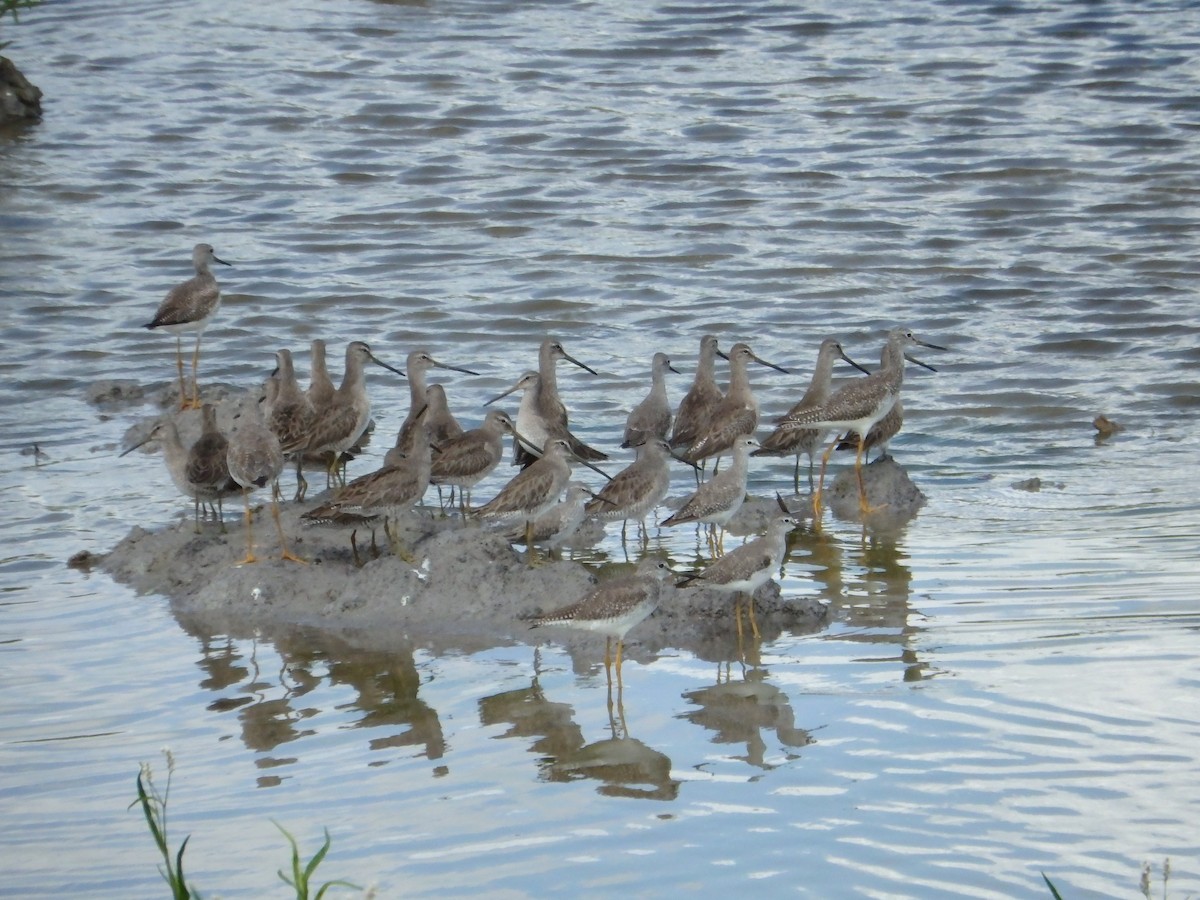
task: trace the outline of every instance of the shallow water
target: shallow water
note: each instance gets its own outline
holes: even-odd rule
[[[45,92],[46,121],[0,141],[0,407],[3,509],[0,806],[5,896],[141,897],[160,890],[151,840],[130,802],[138,765],[169,745],[177,760],[170,825],[204,894],[276,896],[275,868],[287,862],[279,821],[313,853],[326,826],[335,844],[319,874],[378,886],[379,895],[518,895],[757,891],[820,897],[1044,897],[1043,870],[1067,896],[1133,896],[1142,863],[1172,857],[1171,896],[1200,893],[1194,826],[1199,803],[1197,405],[1198,46],[1196,9],[1175,4],[889,3],[596,4],[334,2],[266,4],[80,2],[35,8],[5,32],[9,54]],[[393,364],[417,346],[484,374],[442,381],[463,421],[531,365],[546,333],[601,373],[560,372],[574,427],[586,442],[611,448],[660,348],[686,373],[668,384],[673,402],[684,391],[702,333],[743,341],[796,374],[753,373],[765,418],[782,412],[801,394],[821,336],[839,334],[854,358],[873,364],[884,329],[901,322],[950,349],[906,381],[906,428],[891,447],[930,501],[899,534],[870,535],[837,520],[798,541],[782,582],[785,594],[829,601],[832,626],[768,643],[756,665],[722,664],[679,652],[625,666],[623,769],[589,769],[587,747],[613,738],[603,670],[548,644],[442,654],[422,643],[372,655],[316,633],[272,641],[216,634],[172,616],[168,602],[63,566],[76,550],[107,551],[135,524],[166,524],[183,506],[154,457],[115,459],[128,426],[154,410],[89,406],[87,387],[108,377],[152,384],[173,378],[170,339],[139,329],[202,239],[227,260],[224,307],[206,335],[201,378],[250,385],[267,371],[274,348],[363,338]],[[372,376],[380,434],[394,433],[408,404],[405,383]],[[752,494],[790,486],[790,460],[755,467]],[[696,556],[693,531],[655,539],[679,560]],[[1103,411],[1127,430],[1098,444],[1089,422]]]

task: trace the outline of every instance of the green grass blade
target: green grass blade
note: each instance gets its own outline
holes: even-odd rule
[[[1055,886],[1046,875],[1042,871],[1042,876],[1046,884],[1049,888],[1053,897],[1057,900],[1063,900],[1063,899]]]

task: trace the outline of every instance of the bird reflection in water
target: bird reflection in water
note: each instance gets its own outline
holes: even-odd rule
[[[629,735],[623,704],[623,691],[618,689],[614,698],[612,679],[608,679],[607,692],[608,736],[587,744],[582,730],[573,718],[574,710],[570,705],[547,700],[539,683],[540,650],[535,650],[535,673],[530,686],[484,698],[479,702],[481,722],[487,727],[509,722],[513,726],[499,737],[534,738],[529,750],[539,754],[539,779],[549,782],[567,782],[586,778],[600,781],[597,792],[605,796],[644,799],[671,800],[678,796],[680,782],[672,778],[670,758]]]
[[[717,681],[713,685],[684,693],[682,697],[700,707],[678,716],[713,732],[712,742],[716,744],[746,744],[746,754],[730,756],[762,770],[774,769],[776,765],[768,761],[768,745],[763,736],[763,730],[773,731],[779,744],[788,749],[784,751],[786,761],[798,757],[795,751],[814,742],[809,731],[795,727],[794,713],[785,693],[767,680],[767,669],[759,667],[744,668],[741,680],[733,680],[730,663],[718,665]]]

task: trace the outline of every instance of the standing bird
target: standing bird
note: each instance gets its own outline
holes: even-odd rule
[[[241,488],[231,477],[227,461],[228,440],[220,431],[217,424],[216,410],[211,403],[202,405],[202,433],[189,450],[186,463],[185,476],[194,491],[198,503],[215,503],[215,513],[222,530],[224,530],[222,499],[237,492]]]
[[[468,369],[450,365],[438,361],[425,350],[416,350],[409,353],[407,359],[406,370],[410,388],[410,408],[404,421],[401,425],[394,445],[407,453],[410,448],[416,423],[426,413],[428,406],[426,375],[431,368],[438,368],[473,375],[479,374]]]
[[[439,384],[433,384],[428,387],[426,398],[426,411],[421,418],[429,432],[430,439],[435,448],[464,434],[464,430],[449,408],[444,387]]]
[[[879,448],[879,459],[887,458],[889,441],[903,428],[904,416],[902,398],[897,397],[892,409],[881,419],[872,426],[863,443],[864,457],[870,449]],[[857,450],[860,436],[851,430],[836,445],[835,450],[840,451]],[[930,371],[936,373],[937,369],[906,353],[905,359]],[[884,353],[888,352],[884,346]]]
[[[370,403],[365,384],[365,364],[370,361],[403,377],[404,373],[376,358],[367,343],[355,340],[347,346],[344,376],[329,405],[322,411],[315,415],[303,438],[286,450],[314,454],[331,453],[330,474],[335,470],[343,453],[359,441],[370,419]],[[308,484],[301,480],[298,486],[298,500],[302,500]]]
[[[301,390],[296,377],[291,352],[286,349],[279,349],[275,354],[277,367],[270,380],[265,415],[266,425],[276,437],[285,456],[295,460],[297,489],[295,500],[302,500],[307,484],[302,473],[306,455],[305,446],[317,412],[307,394]]]
[[[672,516],[662,522],[662,526],[673,526],[690,522],[705,523],[712,526],[708,534],[709,551],[718,556],[724,554],[723,543],[725,527],[741,507],[746,495],[748,471],[748,458],[752,450],[760,445],[750,435],[742,435],[735,439],[733,446],[733,464],[697,487],[697,489]],[[718,526],[721,530],[718,538],[714,532]]]
[[[551,436],[560,436],[569,429],[568,412],[558,393],[556,371],[558,361],[565,360],[593,375],[598,374],[593,369],[567,353],[559,341],[548,337],[543,340],[539,348],[538,369],[538,380],[532,387],[531,408],[532,414],[543,422],[545,428],[551,432]],[[541,452],[538,446],[525,446],[523,441],[518,441],[516,447],[516,463],[523,466],[527,465]],[[607,455],[580,442],[571,449],[579,459],[585,461],[596,461],[608,459]],[[526,435],[519,413],[517,425],[518,432],[533,440],[538,439],[536,434]]]
[[[651,367],[652,384],[649,393],[630,413],[627,418],[621,448],[627,448],[636,446],[651,438],[666,439],[670,427],[672,416],[665,385],[665,375],[667,371],[679,374],[665,353],[659,352],[654,354]]]
[[[753,435],[758,422],[758,403],[749,384],[748,367],[751,361],[786,374],[788,370],[759,358],[746,343],[736,343],[727,354],[720,354],[730,361],[730,382],[726,394],[711,412],[707,422],[701,425],[696,438],[682,455],[684,459],[698,464],[710,457],[717,457],[729,451],[738,435]]]
[[[757,588],[769,580],[785,558],[787,534],[801,523],[792,515],[783,515],[772,519],[765,534],[751,540],[715,560],[705,568],[684,578],[679,586],[700,586],[735,595],[735,611],[739,644],[744,636],[741,621],[742,594],[746,595],[746,602],[753,635],[756,639],[761,636],[755,619],[753,595]]]
[[[871,512],[862,473],[862,459],[866,436],[874,425],[890,412],[898,398],[903,381],[905,360],[908,356],[906,348],[920,346],[941,350],[946,348],[919,339],[910,328],[895,328],[890,330],[882,355],[882,365],[875,373],[847,384],[835,391],[826,402],[796,411],[779,424],[788,429],[823,428],[855,431],[859,436],[855,465],[860,495],[860,511],[864,517]],[[819,481],[813,496],[814,522],[820,519],[822,509],[821,496],[825,471],[830,455],[840,440],[835,437],[823,455]]]
[[[571,475],[570,464],[574,457],[566,440],[552,437],[545,447],[543,455],[513,477],[491,501],[474,511],[479,518],[506,521],[518,519],[525,523],[525,544],[528,550],[530,564],[536,564],[532,534],[533,522],[557,503]],[[589,462],[581,461],[592,468],[601,471]]]
[[[670,483],[670,449],[665,440],[658,438],[648,438],[638,446],[636,460],[614,476],[585,507],[586,515],[603,520],[622,520],[622,543],[625,539],[628,519],[636,519],[640,524],[643,547],[648,543],[648,534],[645,525],[645,518],[666,496]]]
[[[783,456],[794,453],[796,458],[794,474],[794,490],[799,494],[800,455],[807,455],[809,460],[808,476],[810,492],[814,490],[814,461],[816,452],[825,439],[827,431],[819,429],[792,429],[777,427],[762,443],[761,448],[755,451],[753,456]],[[831,393],[833,364],[840,358],[866,374],[871,373],[847,356],[839,340],[828,336],[821,342],[816,363],[808,388],[803,396],[777,423],[808,407],[819,406],[827,401]]]
[[[152,320],[142,327],[152,330],[160,328],[177,335],[177,364],[180,386],[180,409],[196,408],[200,406],[199,391],[197,376],[202,332],[211,318],[219,309],[221,298],[219,285],[210,270],[210,263],[216,262],[227,266],[231,264],[216,257],[213,246],[201,242],[193,248],[192,260],[196,273],[192,278],[173,287],[160,303]],[[186,331],[196,331],[196,341],[192,364],[193,394],[188,398],[184,379],[181,334]]]
[[[537,389],[541,378],[536,371],[530,370],[525,372],[511,388],[485,402],[485,407],[519,390],[523,393],[517,416],[513,447],[513,464],[527,464],[541,455],[541,449],[550,440],[557,437],[566,440],[575,457],[583,459],[607,456],[587,446],[558,421],[545,419],[536,409]]]
[[[335,393],[336,389],[328,372],[326,360],[326,344],[324,340],[316,339],[311,342],[310,359],[310,382],[305,394],[314,410],[321,410],[331,402]]]
[[[247,555],[241,562],[248,564],[256,562],[252,530],[252,516],[249,500],[250,491],[276,481],[284,466],[284,454],[278,439],[263,420],[257,403],[250,403],[237,430],[230,437],[227,452],[227,464],[232,479],[241,486],[244,499],[247,540]],[[303,559],[291,553],[288,548],[281,521],[276,491],[272,490],[271,508],[281,547],[281,559],[304,563]]]
[[[458,488],[460,507],[464,514],[470,503],[469,490],[497,467],[503,455],[504,435],[513,433],[514,425],[508,414],[501,410],[489,410],[481,426],[436,445],[437,449],[432,459],[431,480],[440,489],[443,484]]]
[[[552,557],[573,537],[586,518],[585,503],[596,496],[583,482],[574,481],[568,483],[565,494],[562,500],[540,515],[532,523],[532,540],[546,549]],[[524,543],[527,537],[524,525],[506,531],[504,536],[511,543]]]
[[[152,441],[159,441],[162,445],[164,461],[172,481],[180,492],[194,501],[194,528],[196,533],[200,533],[200,524],[202,513],[207,517],[207,509],[211,507],[211,499],[207,496],[202,497],[196,486],[189,481],[187,475],[189,449],[183,445],[177,426],[172,420],[164,419],[156,423],[143,439],[128,448],[119,455],[123,457]],[[212,508],[213,515],[216,516],[216,509]]]
[[[679,404],[674,419],[674,427],[668,442],[673,450],[690,447],[698,437],[701,427],[709,420],[712,411],[724,396],[715,379],[715,361],[719,353],[717,337],[711,334],[701,337],[698,362],[692,385]]]
[[[659,604],[662,597],[666,579],[671,573],[670,565],[662,558],[647,556],[638,564],[635,574],[613,578],[599,584],[578,601],[548,613],[529,619],[531,628],[554,625],[601,633],[606,636],[605,669],[611,684],[611,646],[614,638],[617,642],[616,657],[617,682],[621,686],[621,669],[624,638],[628,631],[648,617]]]

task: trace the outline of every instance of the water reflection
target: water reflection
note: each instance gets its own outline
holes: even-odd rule
[[[485,725],[509,723],[513,726],[500,737],[534,738],[529,749],[541,755],[538,765],[540,781],[565,782],[588,778],[601,782],[596,791],[605,796],[644,799],[671,800],[678,796],[680,783],[671,777],[672,764],[669,757],[631,736],[625,714],[623,688],[608,679],[606,695],[608,735],[598,740],[588,743],[581,728],[574,720],[574,710],[570,705],[547,700],[539,683],[540,651],[535,651],[535,671],[530,686],[482,698],[479,702],[481,722]]]
[[[779,764],[767,762],[768,745],[763,736],[764,730],[773,732],[779,744],[794,750],[811,744],[813,740],[809,731],[796,727],[794,713],[785,693],[767,680],[768,671],[762,666],[739,667],[740,677],[734,678],[732,663],[718,664],[716,681],[713,685],[686,692],[682,697],[700,708],[683,713],[678,717],[714,732],[710,740],[715,744],[745,744],[745,753],[729,757],[763,770],[772,770]],[[799,753],[785,752],[784,760],[790,761],[798,757]]]

